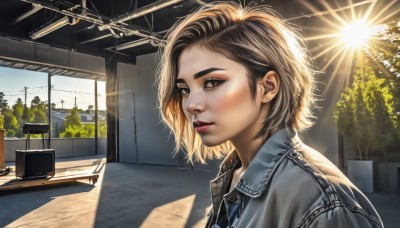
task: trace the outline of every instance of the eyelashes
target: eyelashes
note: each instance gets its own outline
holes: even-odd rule
[[[187,88],[181,87],[183,88],[176,88],[175,90],[177,94],[182,96],[183,95],[189,94],[190,90]]]
[[[203,87],[206,91],[207,90],[211,91],[216,89],[224,83],[225,81],[221,79],[211,78],[207,78],[209,79],[205,79],[203,83]],[[189,87],[184,87],[186,86],[179,87],[177,86],[175,90],[177,94],[182,96],[187,95],[191,92],[190,91]]]
[[[209,89],[213,89],[217,88],[221,85],[223,84],[224,80],[212,78],[208,78],[210,79],[206,79],[203,84],[203,87]]]

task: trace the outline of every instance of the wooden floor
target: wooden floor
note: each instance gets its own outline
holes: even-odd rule
[[[56,164],[55,175],[52,177],[37,179],[23,180],[15,176],[15,166],[11,166],[12,171],[6,176],[0,176],[0,192],[10,190],[23,188],[27,188],[39,186],[59,184],[64,183],[73,182],[81,180],[88,180],[87,184],[95,185],[98,179],[101,166],[104,165],[105,161],[101,161],[104,159],[98,159],[93,161],[91,160],[87,160],[78,165],[70,162],[66,164],[61,162]]]

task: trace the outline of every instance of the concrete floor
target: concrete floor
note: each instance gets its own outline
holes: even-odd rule
[[[195,170],[161,166],[137,165],[118,163],[111,163],[103,167],[98,183],[94,186],[90,185],[88,181],[83,181],[55,186],[46,186],[14,190],[0,193],[0,227],[117,227],[204,227],[207,209],[211,204],[209,197],[209,181],[215,175],[215,171]],[[82,161],[65,161],[56,163],[56,169],[62,167],[82,166],[92,164],[94,160],[90,158]]]
[[[35,187],[28,189],[14,190],[6,192],[0,192],[0,227],[77,227],[81,228],[92,227],[204,227],[206,214],[211,203],[209,192],[209,182],[215,175],[217,171],[193,170],[173,167],[112,163],[102,166],[99,182],[95,186],[89,185],[88,181],[52,186]],[[400,223],[400,196],[380,193],[367,195],[380,213],[386,228],[398,228]],[[73,159],[58,159],[55,169],[62,168],[91,165],[93,161],[100,160],[105,161],[100,157],[82,157],[83,160],[77,161]]]

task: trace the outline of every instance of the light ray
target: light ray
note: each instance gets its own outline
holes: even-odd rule
[[[347,49],[340,55],[340,58],[338,62],[337,62],[333,71],[331,75],[332,75],[329,79],[327,85],[327,86],[322,93],[324,97],[327,94],[328,90],[339,71],[339,69],[342,65],[342,64],[345,59],[349,59],[349,57],[347,54],[347,53],[352,51],[348,49]],[[347,69],[349,68],[348,66],[349,64],[350,66],[352,61],[349,61],[345,64],[345,68]],[[343,78],[345,78],[348,76],[344,76],[340,78],[340,82],[343,83]],[[335,93],[338,92],[340,93],[342,91],[336,90],[335,89]],[[343,88],[341,83],[341,85],[335,87],[342,88]],[[344,71],[342,72],[346,72],[348,71]],[[337,97],[336,95],[333,97]],[[351,57],[350,59],[351,60]]]
[[[304,38],[305,41],[310,41],[322,39],[333,38],[340,36],[336,33],[331,33],[333,34],[325,34],[316,36],[308,37]]]
[[[334,18],[342,24],[340,25],[336,23],[333,23],[335,28],[340,28],[340,26],[346,24],[346,21],[335,12],[332,8],[327,1],[322,1],[323,6],[327,8]],[[354,9],[352,6],[350,9]]]
[[[353,19],[356,18],[356,14],[355,13],[354,7],[353,7],[349,10],[351,10],[351,16]],[[353,4],[352,0],[348,0],[348,4],[350,5]],[[371,5],[375,3],[376,3],[376,1],[371,4]]]
[[[342,46],[339,51],[338,51],[333,55],[335,56],[332,56],[330,60],[326,63],[322,69],[322,71],[325,71],[328,67],[335,59],[336,57],[342,53],[345,49],[346,48]]]
[[[373,9],[375,9],[375,7],[377,3],[377,1],[374,1],[368,8],[366,12],[364,13],[363,20],[368,21],[368,17],[369,19],[372,13]]]
[[[331,50],[337,47],[338,46],[340,46],[340,42],[335,42],[334,45],[332,45],[326,49],[322,52],[315,56],[315,59],[317,59],[321,56],[325,54]]]
[[[374,16],[376,17],[371,18],[369,21],[373,24],[378,24],[384,21],[383,19],[382,19],[378,21],[382,15],[382,14],[387,13],[388,13],[387,11],[393,7],[391,6],[397,2],[395,1],[393,1],[391,2],[384,7],[386,8],[381,9],[379,13]],[[397,7],[397,11],[396,9],[392,14],[392,16],[395,15],[396,11],[398,14],[399,10]],[[386,19],[390,17],[386,16],[385,16]]]

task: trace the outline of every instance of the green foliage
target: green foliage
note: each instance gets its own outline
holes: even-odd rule
[[[31,103],[31,110],[33,114],[33,121],[31,122],[38,123],[46,123],[48,118],[47,117],[47,102],[42,102],[38,96],[35,96]]]
[[[25,137],[22,131],[22,126],[26,123],[46,123],[48,120],[47,102],[42,102],[37,95],[31,102],[31,107],[25,107],[20,98],[18,98],[14,105],[12,105],[11,109],[7,106],[2,110],[3,115],[0,114],[0,129],[5,128],[7,137]],[[95,124],[82,124],[80,120],[79,111],[83,111],[77,108],[73,108],[70,113],[66,118],[65,124],[65,131],[60,133],[60,137],[95,137]],[[98,136],[101,137],[107,137],[107,126],[105,121],[99,121]],[[8,105],[5,99],[3,99],[4,93],[0,92],[0,104]],[[32,138],[39,137],[42,135],[31,135]],[[93,109],[93,105],[87,107],[89,110]],[[51,106],[55,109],[55,103]]]
[[[346,88],[337,104],[334,115],[338,128],[343,134],[349,138],[354,145],[358,153],[359,159],[368,159],[369,151],[383,151],[394,140],[396,133],[395,125],[397,120],[391,114],[393,111],[393,96],[389,91],[386,79],[377,77],[373,67],[367,62],[358,61],[358,65],[355,70],[354,75],[354,82],[350,87]]]
[[[40,100],[39,96],[35,96],[33,100],[31,102],[31,107],[38,106],[41,104],[41,100]]]
[[[78,110],[76,107],[72,109],[71,108],[70,115],[66,116],[66,120],[64,124],[65,128],[67,129],[68,127],[75,126],[80,126],[81,124],[80,116],[78,114]]]
[[[379,35],[371,44],[371,48],[368,49],[369,58],[371,59],[374,65],[375,71],[378,77],[387,79],[387,88],[394,98],[393,101],[393,107],[392,114],[393,112],[393,117],[396,121],[396,127],[400,130],[400,47],[399,43],[400,37],[400,18],[396,18],[396,19],[386,24],[387,25],[387,29]]]
[[[95,137],[95,124],[83,124],[79,125],[71,125],[65,128],[67,129],[61,133],[60,134],[60,138],[91,138]],[[99,132],[98,137],[107,137],[107,127],[105,122],[103,121],[104,122],[99,122]]]
[[[9,137],[14,137],[15,135],[18,131],[20,126],[16,118],[13,114],[11,110],[8,109],[3,112],[4,114],[4,128],[6,131],[6,136]]]
[[[94,124],[87,124],[83,125],[83,124],[79,126],[75,125],[76,126],[68,126],[64,132],[60,133],[60,138],[90,138],[95,136],[94,131]]]
[[[8,104],[7,100],[4,99],[5,94],[2,92],[0,92],[0,111],[4,111],[6,108],[7,110]]]
[[[0,112],[0,129],[4,129],[4,117]]]
[[[23,106],[21,98],[18,98],[15,104],[12,106],[13,114],[17,119],[19,122],[23,119],[24,109],[24,104]]]
[[[24,122],[33,122],[34,118],[34,113],[29,109],[31,108],[25,107],[24,108],[22,120],[23,118]]]
[[[98,132],[98,137],[107,137],[107,123],[104,121],[99,121],[98,127],[99,133]]]

